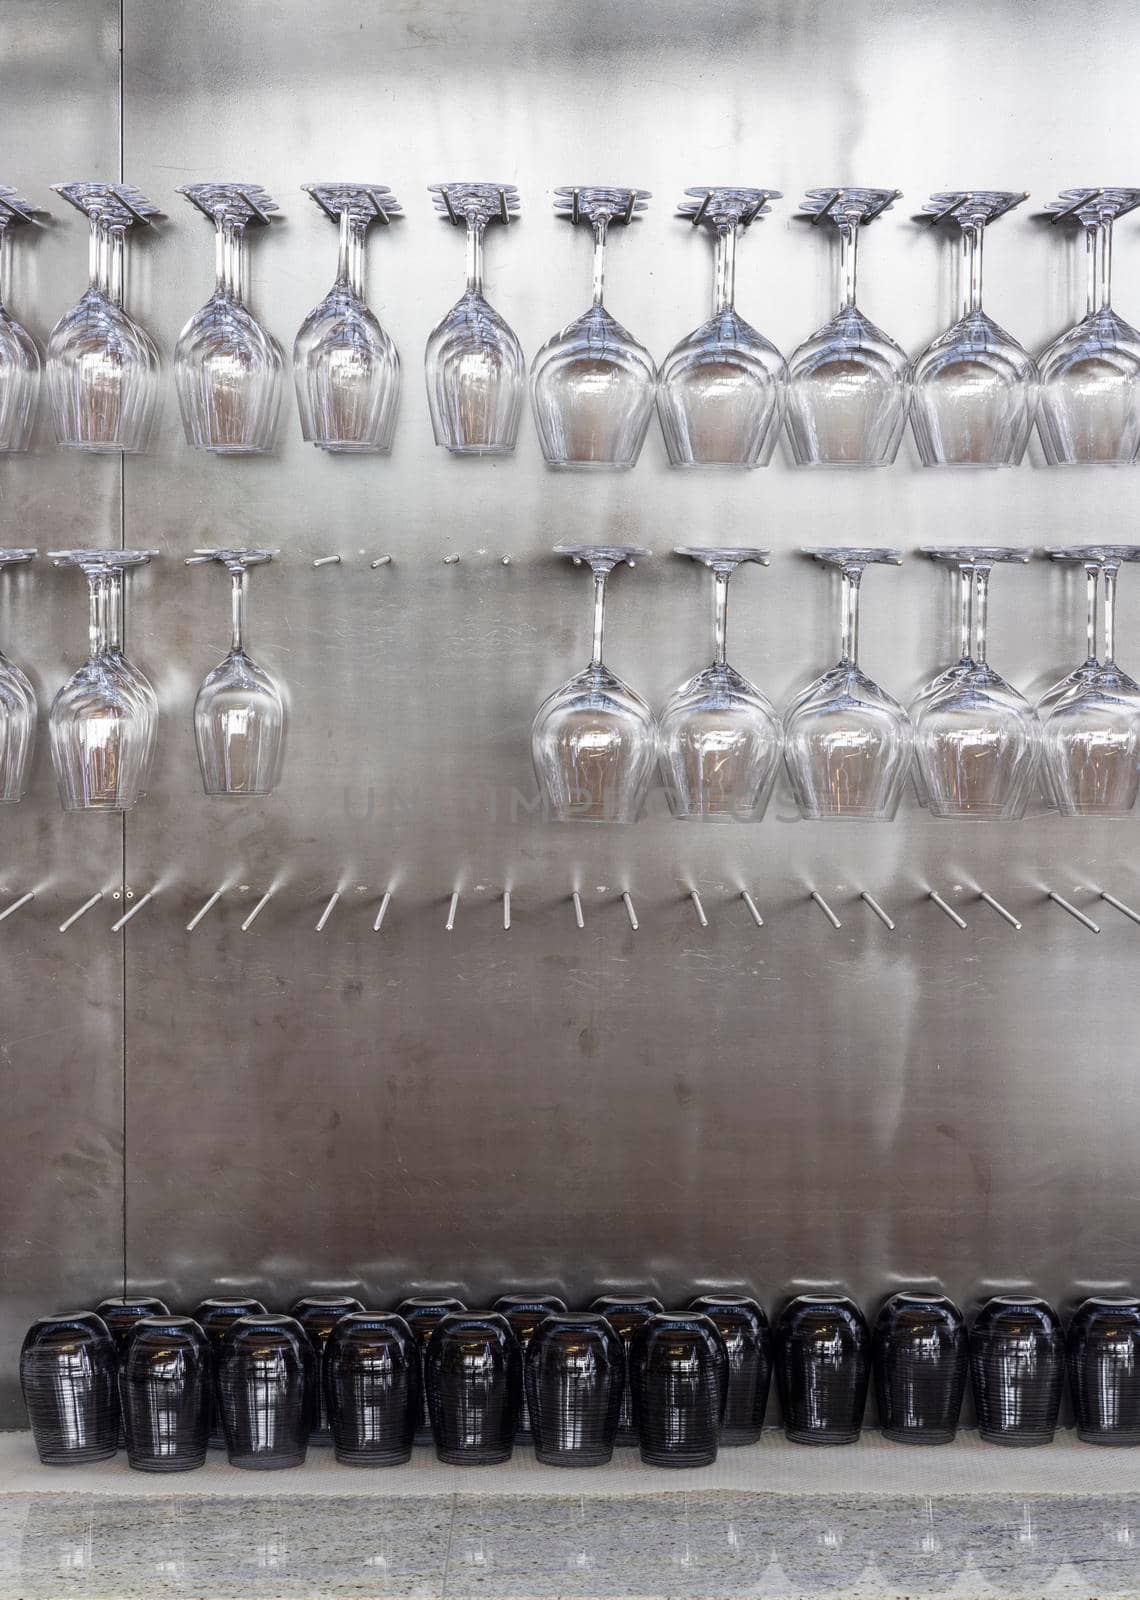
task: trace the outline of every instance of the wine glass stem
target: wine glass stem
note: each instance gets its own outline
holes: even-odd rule
[[[733,311],[734,306],[737,227],[735,223],[720,227],[717,234],[714,262],[714,315],[719,316]]]
[[[727,658],[726,651],[728,595],[730,572],[722,570],[715,570],[714,576],[714,664],[719,667],[725,667]]]
[[[840,239],[840,310],[854,309],[856,301],[857,250],[859,223],[857,218],[842,217],[838,224]]]
[[[233,572],[231,576],[231,616],[232,624],[231,647],[233,653],[240,653],[243,649],[246,595],[245,572]]]
[[[963,567],[958,570],[959,591],[960,660],[965,663],[970,657],[972,580],[971,570],[967,567]]]
[[[108,648],[113,652],[118,651],[122,643],[122,622],[123,578],[121,572],[112,571],[107,574],[107,609],[106,628]]]
[[[979,665],[986,664],[988,590],[990,573],[988,568],[977,568],[974,573],[974,660]]]
[[[123,306],[125,283],[125,229],[113,228],[108,230],[107,254],[108,258],[108,297],[118,308]]]
[[[244,270],[243,251],[244,229],[242,225],[224,216],[218,226],[217,251],[218,290],[240,303],[243,299],[244,286],[243,282]]]
[[[1110,308],[1112,221],[1099,218],[1086,226],[1086,237],[1088,272],[1088,315]]]
[[[1104,665],[1107,667],[1115,665],[1115,607],[1118,570],[1115,566],[1106,566],[1104,570],[1104,631],[1105,635],[1104,656]]]
[[[354,217],[350,209],[346,208],[339,213],[339,243],[337,283],[359,298],[363,295],[366,224],[361,219]]]
[[[106,574],[99,572],[89,572],[88,576],[89,592],[89,647],[91,659],[95,659],[104,652],[106,644],[105,618],[106,614]]]
[[[841,624],[840,655],[842,664],[854,667],[858,662],[859,636],[859,599],[862,568],[843,567],[841,574]]]
[[[605,253],[608,218],[599,218],[593,223],[594,239],[593,264],[593,306],[600,309],[603,305],[605,274]]]
[[[4,307],[8,286],[9,262],[9,227],[0,224],[0,309]]]
[[[94,214],[89,220],[89,273],[90,287],[99,294],[106,295],[108,284],[108,231],[103,218]]]
[[[962,226],[963,256],[963,316],[981,310],[982,294],[983,237],[984,224],[976,219],[967,219]]]
[[[466,259],[466,285],[468,294],[479,297],[483,296],[483,245],[486,222],[484,218],[478,215],[468,215],[467,220]]]
[[[1097,657],[1097,628],[1099,569],[1096,565],[1090,564],[1085,567],[1086,579],[1086,625],[1087,647],[1086,664],[1095,664]]]
[[[591,667],[598,667],[602,665],[606,583],[608,574],[596,571],[594,577],[593,639],[592,646]]]

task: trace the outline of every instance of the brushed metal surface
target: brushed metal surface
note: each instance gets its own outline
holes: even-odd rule
[[[794,472],[782,456],[754,475],[670,473],[656,423],[632,475],[552,475],[526,416],[514,459],[460,461],[433,447],[421,369],[427,331],[462,289],[462,238],[432,215],[426,185],[458,177],[518,183],[522,221],[487,238],[487,288],[528,354],[588,302],[589,240],[553,218],[551,188],[601,178],[653,190],[648,217],[612,239],[607,302],[658,359],[708,312],[711,250],[671,212],[687,184],[772,184],[787,195],[738,251],[738,306],[787,353],[831,312],[833,261],[825,238],[792,217],[803,188],[837,181],[898,185],[905,198],[863,236],[860,303],[912,353],[954,315],[953,245],[908,219],[932,190],[967,182],[1031,189],[1034,201],[996,226],[986,254],[986,308],[1033,350],[1074,319],[1084,292],[1076,242],[1033,220],[1032,209],[1071,182],[1126,179],[1140,36],[1123,0],[1081,15],[1114,49],[1076,50],[1069,6],[728,3],[406,4],[126,0],[123,15],[123,173],[170,213],[131,259],[131,304],[167,351],[212,284],[210,226],[173,192],[183,182],[238,178],[266,185],[286,219],[251,239],[251,303],[285,347],[334,274],[336,233],[298,186],[342,177],[391,184],[408,215],[370,240],[370,296],[404,360],[401,411],[392,458],[331,458],[302,445],[290,392],[273,458],[220,461],[186,449],[171,386],[157,448],[125,465],[123,534],[164,557],[131,579],[129,649],[157,682],[166,718],[152,794],[125,827],[126,882],[159,894],[116,939],[101,908],[81,936],[89,961],[125,958],[128,1279],[186,1304],[215,1285],[249,1286],[271,1302],[335,1283],[385,1306],[418,1285],[453,1285],[470,1301],[537,1283],[580,1303],[608,1285],[654,1280],[666,1299],[740,1281],[771,1303],[793,1284],[842,1280],[865,1304],[920,1276],[969,1302],[991,1282],[1028,1283],[1065,1302],[1081,1284],[1130,1280],[1137,1253],[1135,927],[1103,905],[1096,938],[1044,898],[1048,886],[1085,907],[1094,886],[1140,902],[1130,825],[1036,817],[1009,829],[934,822],[910,803],[892,826],[800,824],[783,787],[759,828],[673,824],[659,789],[635,830],[550,829],[536,818],[527,733],[538,699],[587,659],[588,584],[548,554],[558,539],[633,540],[657,553],[612,583],[607,658],[656,705],[709,653],[707,577],[668,553],[674,543],[730,539],[773,546],[772,569],[742,573],[733,586],[729,656],[780,704],[835,656],[833,594],[800,542],[1043,542],[1132,529],[1135,472],[1042,470],[974,475],[920,471],[908,436],[898,466],[880,474]],[[251,577],[249,646],[290,688],[292,718],[283,787],[265,804],[226,807],[201,796],[188,717],[197,683],[227,643],[224,578],[179,562],[194,545],[223,540],[279,544],[283,557]],[[864,583],[863,657],[870,673],[904,700],[952,654],[947,580],[917,557]],[[1064,574],[1038,564],[994,577],[991,658],[1014,683],[1037,692],[1082,654],[1081,598]],[[16,473],[53,543],[75,542],[119,468],[97,461],[82,483],[47,449]],[[17,822],[80,898],[92,875],[44,786]],[[13,120],[13,177],[44,197],[45,140],[59,139],[55,86]],[[73,1001],[54,924],[40,910],[2,939],[35,945],[43,985]],[[1118,230],[1114,300],[1125,316],[1140,303],[1140,234],[1130,218]],[[22,604],[71,625],[79,599],[57,574],[37,573]],[[1124,665],[1140,663],[1140,581],[1125,573],[1121,601]],[[56,1229],[51,1267],[20,1265],[22,1295],[69,1269],[70,1238]],[[53,667],[64,648],[26,628],[24,656]],[[1018,934],[975,898],[980,885],[1025,923]],[[42,1184],[42,1168],[18,1150],[9,1183]],[[55,233],[36,249],[42,272],[65,272]],[[228,892],[189,937],[184,922],[223,883]],[[961,931],[925,897],[933,886],[967,918]],[[891,933],[857,897],[864,888],[898,923]],[[247,934],[239,924],[271,884],[277,891]],[[814,886],[841,917],[836,931],[807,896]],[[87,62],[73,31],[65,83]],[[336,888],[343,896],[319,936],[313,926]],[[370,926],[385,889],[394,893],[381,933]],[[767,921],[757,929],[739,895],[747,887]],[[702,930],[686,895],[696,887],[711,924]],[[20,988],[17,1016],[44,1015]]]

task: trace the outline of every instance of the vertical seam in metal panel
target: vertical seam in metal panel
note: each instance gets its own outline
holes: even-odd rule
[[[123,1296],[128,1293],[128,1221],[127,1202],[128,1180],[127,1129],[127,1066],[128,1044],[127,981],[127,945],[128,931],[126,927],[122,930],[121,965],[121,1179]],[[125,79],[125,0],[119,0],[119,71],[118,94],[119,134],[119,182],[125,182],[124,144],[125,140],[124,101]],[[126,549],[126,457],[120,454],[120,548]],[[127,876],[127,813],[123,813],[121,825],[121,881],[125,891]]]

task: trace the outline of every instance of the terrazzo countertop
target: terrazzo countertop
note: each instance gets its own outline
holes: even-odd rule
[[[540,1469],[523,1449],[506,1468],[442,1469],[424,1449],[409,1467],[380,1472],[338,1467],[314,1451],[306,1468],[275,1474],[240,1473],[221,1465],[164,1479],[131,1472],[122,1461],[73,1470],[41,1468],[27,1434],[0,1435],[0,1600],[162,1600],[291,1600],[295,1597],[572,1597],[576,1600],[721,1600],[754,1595],[759,1600],[876,1600],[880,1597],[1097,1597],[1140,1594],[1140,1451],[1102,1451],[1064,1438],[1045,1450],[1004,1451],[971,1439],[929,1452],[885,1445],[875,1434],[843,1450],[791,1448],[775,1433],[750,1450],[726,1451],[709,1471],[672,1474],[643,1468],[626,1452],[612,1469],[577,1473]]]

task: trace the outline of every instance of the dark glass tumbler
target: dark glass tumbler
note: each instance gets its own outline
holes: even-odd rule
[[[419,1347],[408,1323],[397,1314],[358,1312],[340,1317],[325,1343],[323,1362],[324,1399],[337,1461],[350,1465],[380,1467],[402,1464],[410,1458],[421,1402],[421,1360]]]
[[[639,1443],[637,1430],[633,1421],[632,1398],[629,1376],[631,1344],[636,1331],[653,1315],[663,1312],[664,1306],[656,1297],[634,1293],[627,1295],[618,1293],[598,1296],[591,1302],[590,1310],[604,1316],[622,1341],[625,1358],[625,1376],[619,1420],[615,1443],[617,1447],[634,1447]]]
[[[853,1443],[858,1439],[862,1424],[870,1373],[870,1335],[862,1310],[846,1296],[804,1295],[792,1299],[783,1309],[776,1327],[776,1362],[778,1387],[787,1439],[796,1443],[830,1445]]]
[[[126,1443],[126,1406],[122,1391],[122,1376],[129,1335],[136,1322],[145,1317],[169,1316],[169,1308],[161,1299],[147,1296],[114,1296],[103,1300],[96,1308],[95,1314],[105,1323],[115,1343],[119,1364],[120,1398],[120,1420],[119,1445]]]
[[[624,1388],[625,1358],[621,1339],[602,1314],[558,1312],[547,1316],[533,1333],[523,1354],[524,1382],[537,1460],[547,1466],[591,1467],[611,1461]]]
[[[231,1465],[248,1469],[274,1470],[300,1466],[306,1458],[310,1417],[309,1408],[315,1362],[312,1347],[302,1326],[293,1318],[281,1315],[248,1315],[233,1321],[224,1336],[217,1377],[219,1407]]]
[[[970,1364],[980,1437],[987,1442],[1012,1446],[1032,1446],[1052,1442],[1062,1393],[1064,1370],[1064,1342],[1060,1320],[1055,1310],[1044,1300],[1031,1296],[994,1296],[979,1312],[970,1334]]]
[[[116,1453],[119,1425],[118,1364],[114,1341],[104,1322],[89,1312],[40,1318],[28,1329],[20,1353],[20,1381],[29,1422],[41,1462],[48,1465],[79,1465],[107,1459]]]
[[[632,1342],[629,1373],[635,1426],[638,1430],[642,1460],[650,1465],[681,1468],[707,1466],[716,1460],[728,1383],[728,1361],[723,1338],[712,1319],[700,1313],[656,1313],[636,1331]]]
[[[901,1443],[937,1446],[954,1440],[969,1369],[968,1338],[964,1316],[953,1302],[942,1295],[904,1292],[889,1297],[878,1314],[873,1333],[873,1361],[880,1426],[885,1439]]]
[[[510,1459],[517,1428],[521,1394],[521,1355],[518,1342],[505,1316],[494,1312],[455,1312],[443,1317],[434,1328],[425,1357],[429,1410],[439,1460],[452,1465],[491,1465]]]
[[[221,1423],[217,1392],[217,1377],[225,1334],[232,1323],[240,1317],[266,1314],[266,1307],[258,1300],[250,1297],[219,1296],[203,1299],[191,1315],[203,1330],[210,1344],[213,1357],[213,1378],[211,1386],[208,1443],[210,1448],[226,1448],[226,1442]]]
[[[340,1317],[365,1310],[360,1301],[350,1296],[317,1294],[301,1297],[290,1307],[288,1314],[302,1324],[313,1348],[315,1360],[314,1390],[310,1398],[310,1446],[327,1447],[333,1443],[321,1374],[327,1340]]]
[[[761,1434],[770,1385],[772,1363],[770,1326],[764,1310],[754,1298],[729,1294],[704,1293],[692,1299],[689,1309],[709,1316],[718,1328],[725,1342],[728,1364],[728,1392],[720,1438],[721,1447],[743,1446],[757,1442]]]
[[[1133,1446],[1140,1444],[1140,1298],[1097,1296],[1085,1300],[1074,1314],[1067,1334],[1067,1358],[1078,1436],[1083,1441],[1100,1445]]]
[[[426,1352],[432,1333],[444,1316],[467,1310],[461,1300],[445,1297],[414,1297],[404,1300],[397,1308],[395,1313],[408,1322],[419,1347],[421,1370],[421,1391],[420,1414],[415,1433],[415,1444],[432,1444],[434,1440],[428,1406],[426,1374]]]
[[[552,1313],[567,1312],[566,1302],[555,1294],[528,1295],[521,1293],[510,1293],[498,1297],[491,1309],[506,1317],[519,1343],[521,1356],[525,1367],[526,1352],[531,1338],[541,1322]],[[532,1429],[524,1381],[520,1403],[519,1426],[516,1435],[516,1444],[532,1442]]]
[[[213,1375],[213,1354],[205,1333],[191,1317],[169,1316],[142,1317],[133,1324],[120,1374],[120,1387],[126,1422],[129,1465],[134,1469],[153,1472],[190,1471],[206,1463]]]

